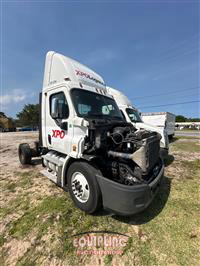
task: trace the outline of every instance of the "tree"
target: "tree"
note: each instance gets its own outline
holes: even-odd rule
[[[39,104],[29,104],[25,105],[22,111],[16,114],[16,115],[18,119],[16,120],[17,126],[29,126],[33,128],[34,128],[38,127],[39,123]]]
[[[181,115],[177,115],[176,118],[176,122],[186,122],[187,120],[187,118]]]
[[[5,113],[4,112],[0,112],[0,117],[6,117]]]
[[[200,118],[189,118],[188,121],[191,122],[200,122]]]

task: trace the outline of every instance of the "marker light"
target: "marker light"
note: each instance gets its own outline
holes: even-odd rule
[[[77,146],[78,145],[74,144],[72,146],[72,151],[76,151],[77,150]]]

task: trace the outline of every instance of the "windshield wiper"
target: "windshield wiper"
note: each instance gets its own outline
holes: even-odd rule
[[[101,117],[105,115],[94,113],[92,113],[88,115],[88,117],[95,116],[96,117],[98,116]]]
[[[123,118],[119,116],[111,116],[111,118],[120,119],[118,120],[123,120]]]

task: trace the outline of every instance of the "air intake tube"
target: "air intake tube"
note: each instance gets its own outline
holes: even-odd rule
[[[120,158],[133,160],[142,170],[144,173],[147,172],[148,166],[148,160],[146,154],[146,150],[144,146],[142,146],[136,151],[132,154],[130,154],[112,151],[108,151],[108,155],[113,157],[117,157]]]

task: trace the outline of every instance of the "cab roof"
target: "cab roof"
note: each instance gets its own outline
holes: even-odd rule
[[[106,87],[103,78],[92,70],[90,69],[86,66],[70,58],[60,54],[53,51],[49,51],[46,56],[44,75],[43,86],[43,90],[47,87],[59,83],[67,81],[70,81],[74,83],[80,83],[89,86],[102,89],[106,91]]]
[[[118,106],[125,106],[134,108],[131,102],[126,95],[125,95],[120,91],[116,89],[106,86],[108,93],[112,95],[114,98]]]

